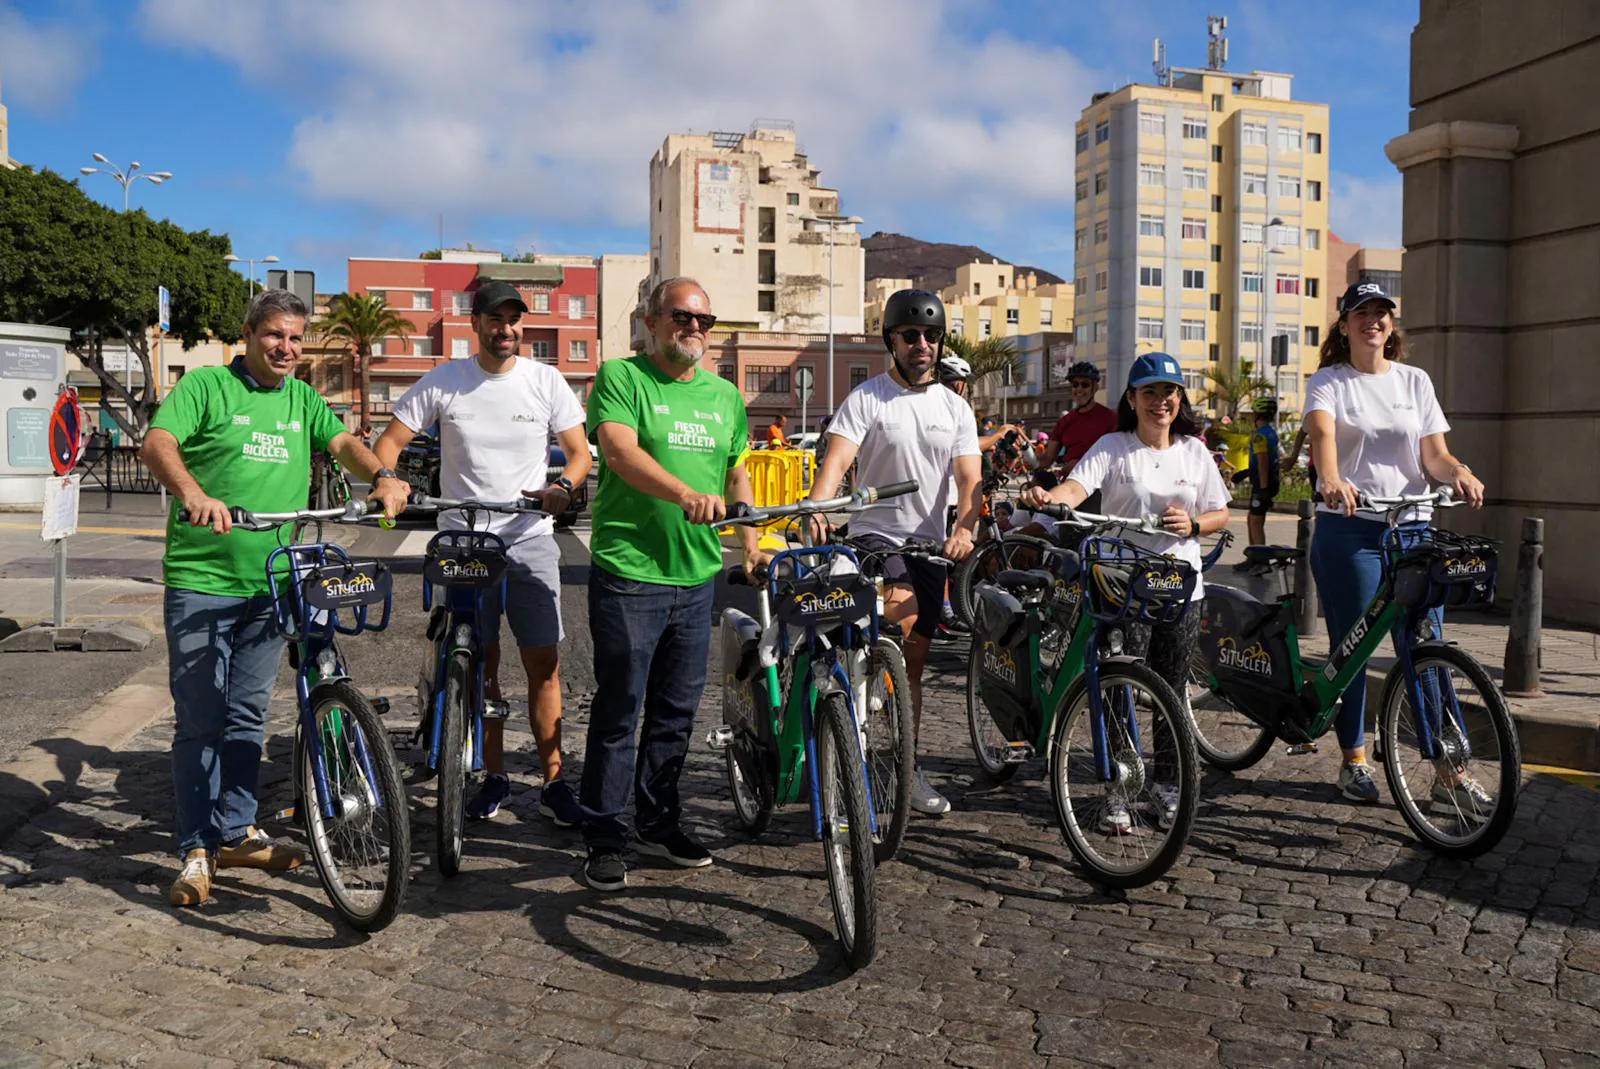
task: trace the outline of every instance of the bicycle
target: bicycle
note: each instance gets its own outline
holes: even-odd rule
[[[1187,611],[1197,576],[1188,563],[1142,548],[1109,532],[1165,533],[1147,520],[1082,513],[1062,504],[1038,512],[1092,531],[1077,550],[1049,543],[1038,547],[1043,568],[1001,571],[992,582],[979,582],[967,686],[967,714],[973,750],[983,774],[997,783],[1009,780],[1019,766],[1043,750],[1049,759],[1051,796],[1060,830],[1075,858],[1101,882],[1119,888],[1142,886],[1162,876],[1181,854],[1193,825],[1199,797],[1198,757],[1182,701],[1170,685],[1139,659],[1123,653],[1129,625],[1172,624]],[[1066,594],[1075,585],[1081,592],[1075,601]]]
[[[392,577],[381,561],[352,560],[340,546],[318,541],[283,545],[268,554],[266,572],[280,629],[290,641],[289,661],[296,674],[297,721],[293,753],[294,807],[277,815],[279,819],[299,819],[304,827],[318,876],[336,912],[354,929],[371,932],[384,928],[396,917],[409,883],[410,827],[404,781],[380,718],[390,708],[387,700],[367,697],[354,682],[338,649],[337,636],[383,631],[388,626],[392,604]],[[379,513],[366,502],[353,502],[341,508],[272,513],[229,508],[234,527],[263,532],[295,522],[295,538],[310,521],[360,522]],[[383,606],[376,624],[369,619],[369,608]],[[187,520],[187,510],[180,510],[179,523]]]
[[[1446,488],[1425,494],[1365,499],[1359,510],[1387,517],[1383,545],[1383,577],[1375,597],[1347,634],[1339,637],[1326,661],[1302,656],[1295,621],[1295,599],[1284,573],[1302,559],[1303,550],[1285,546],[1247,546],[1246,556],[1277,571],[1284,592],[1269,606],[1241,591],[1219,584],[1211,587],[1199,645],[1207,669],[1206,688],[1193,710],[1199,752],[1209,764],[1226,771],[1240,771],[1260,761],[1277,738],[1289,744],[1292,752],[1306,752],[1334,725],[1342,693],[1359,677],[1385,634],[1393,633],[1398,658],[1384,680],[1378,713],[1379,746],[1389,786],[1409,827],[1426,845],[1444,856],[1470,859],[1494,847],[1510,825],[1520,778],[1520,744],[1505,700],[1477,659],[1434,633],[1432,610],[1492,602],[1499,564],[1494,542],[1399,519],[1417,504],[1446,508],[1461,505]],[[1481,702],[1469,711],[1461,699],[1469,687]],[[1483,786],[1485,778],[1495,785],[1494,795]]]
[[[342,508],[350,502],[353,496],[348,477],[335,457],[330,454],[318,451],[313,453],[311,464],[311,484],[308,510],[324,510]]]
[[[814,836],[822,842],[837,931],[852,969],[872,961],[877,945],[875,865],[895,855],[908,823],[914,756],[909,688],[900,647],[880,631],[881,591],[865,573],[861,555],[846,545],[819,545],[782,550],[753,577],[737,565],[726,572],[729,585],[757,585],[757,618],[727,607],[721,617],[723,723],[707,735],[708,746],[724,753],[736,817],[752,835],[768,827],[775,805],[810,800]],[[912,481],[876,488],[863,487],[846,497],[758,509],[735,505],[723,524],[754,524],[826,511],[860,511],[877,501],[917,490]]]
[[[437,776],[436,853],[440,872],[447,877],[459,873],[465,838],[465,788],[469,777],[483,770],[484,719],[488,715],[504,715],[503,706],[491,711],[485,697],[483,598],[496,585],[504,601],[507,545],[501,537],[489,531],[470,529],[478,513],[512,514],[546,518],[533,499],[499,502],[437,498],[418,494],[411,497],[412,508],[427,511],[461,510],[466,513],[469,530],[439,530],[426,545],[423,568],[423,608],[428,614],[426,650],[417,693],[419,720],[414,737],[423,745],[425,770]],[[434,587],[444,588],[444,598],[435,605]]]

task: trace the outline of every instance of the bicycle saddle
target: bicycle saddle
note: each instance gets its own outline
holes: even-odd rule
[[[1296,563],[1304,557],[1304,551],[1295,547],[1279,545],[1252,545],[1245,548],[1245,559],[1252,564],[1267,565]]]

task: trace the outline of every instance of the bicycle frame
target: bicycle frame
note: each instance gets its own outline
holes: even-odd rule
[[[479,772],[483,769],[484,703],[486,668],[482,654],[483,601],[489,589],[498,584],[503,604],[506,591],[506,578],[502,575],[486,586],[445,586],[441,607],[445,611],[443,641],[437,640],[429,709],[431,720],[426,756],[427,767],[437,770],[441,751],[447,664],[456,652],[466,652],[474,669],[470,701],[473,761],[469,772]],[[430,540],[424,554],[424,560],[434,559],[440,552],[490,550],[503,555],[506,547],[500,536],[487,531],[445,530],[437,532]],[[432,614],[435,583],[424,578],[423,611]]]

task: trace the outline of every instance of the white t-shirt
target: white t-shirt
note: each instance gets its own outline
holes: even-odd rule
[[[1226,507],[1231,497],[1202,438],[1180,435],[1167,450],[1156,450],[1144,444],[1134,431],[1104,434],[1075,466],[1069,477],[1090,493],[1101,489],[1104,513],[1127,517],[1158,517],[1174,505],[1195,516]],[[1162,534],[1126,533],[1120,536],[1128,541],[1188,562],[1198,573],[1193,598],[1204,596],[1201,553],[1198,539]]]
[[[1327,411],[1333,416],[1340,477],[1368,495],[1384,497],[1423,493],[1430,488],[1421,460],[1420,439],[1450,429],[1440,407],[1430,377],[1421,369],[1402,363],[1391,363],[1387,372],[1380,374],[1363,373],[1348,363],[1321,368],[1310,377],[1307,387],[1306,412]],[[1359,512],[1355,515],[1382,522],[1383,516]],[[1320,511],[1336,511],[1324,503]],[[1418,509],[1418,513],[1431,514],[1431,509]]]
[[[949,475],[955,457],[979,456],[975,416],[967,402],[949,389],[936,385],[920,391],[905,389],[886,372],[867,381],[846,396],[828,430],[859,446],[857,485],[877,487],[914,478],[920,488],[914,493],[898,497],[851,517],[851,534],[879,534],[897,541],[945,539],[945,512],[952,502]]]
[[[553,367],[521,357],[502,375],[489,375],[475,358],[444,362],[426,373],[394,406],[393,416],[415,433],[439,424],[441,455],[440,488],[444,498],[508,501],[519,499],[523,490],[541,490],[547,485],[550,436],[583,425],[585,416],[570,386]],[[532,517],[497,514],[477,518],[476,528],[491,530],[509,542],[550,533],[550,524],[537,525]],[[438,526],[442,529],[466,529],[466,514],[457,511],[439,513]]]

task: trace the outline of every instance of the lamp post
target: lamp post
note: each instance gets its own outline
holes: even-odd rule
[[[280,262],[279,258],[275,255],[262,258],[258,260],[251,258],[242,258],[230,253],[222,257],[228,263],[247,262],[250,284],[250,294],[253,300],[254,292],[254,263],[259,262],[267,264]]]
[[[80,174],[87,175],[99,173],[108,175],[121,185],[124,191],[124,212],[129,209],[129,194],[131,185],[138,180],[142,179],[158,185],[172,178],[172,172],[140,172],[141,164],[137,161],[132,162],[125,170],[107,159],[102,153],[92,153],[92,159],[107,166],[103,167],[80,167]]]
[[[1263,370],[1270,367],[1270,358],[1268,354],[1267,329],[1268,300],[1267,295],[1267,273],[1266,268],[1272,229],[1284,225],[1282,218],[1275,216],[1264,224],[1259,259],[1259,279],[1260,285],[1258,339],[1258,349]],[[1274,399],[1276,399],[1276,372],[1262,371],[1263,375],[1271,373],[1272,378]],[[1272,249],[1273,254],[1279,250]]]
[[[833,294],[834,286],[834,235],[839,225],[857,226],[865,220],[858,216],[822,215],[807,213],[801,216],[802,223],[810,222],[814,229],[819,225],[826,224],[828,231],[828,269],[829,273],[827,315],[828,409],[831,416],[835,411],[837,404],[835,390]]]

